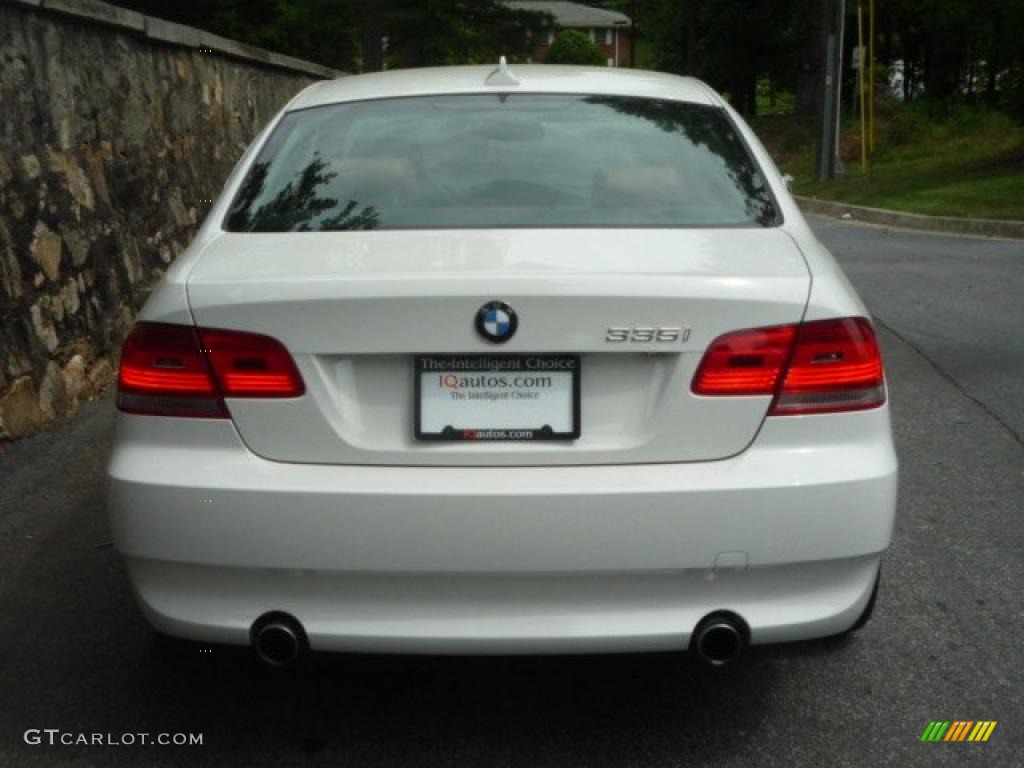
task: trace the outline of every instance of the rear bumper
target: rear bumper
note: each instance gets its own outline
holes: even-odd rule
[[[291,465],[263,460],[245,449],[230,422],[118,415],[118,434],[109,468],[111,529],[146,614],[158,630],[195,639],[244,644],[253,620],[269,610],[287,611],[303,623],[313,649],[430,652],[526,652],[656,650],[684,647],[696,622],[712,610],[734,610],[749,624],[754,644],[832,635],[851,626],[868,600],[880,554],[889,544],[895,511],[897,462],[891,446],[887,409],[854,414],[768,419],[751,448],[730,460],[690,464],[548,467],[378,467]]]
[[[232,644],[247,644],[252,621],[269,610],[283,610],[300,620],[314,650],[390,653],[562,653],[683,650],[694,627],[709,612],[726,608],[740,615],[751,627],[751,642],[760,644],[831,635],[849,628],[866,606],[877,571],[877,555],[833,561],[720,572],[692,570],[652,573],[497,575],[472,574],[377,575],[330,572],[290,572],[205,566],[130,558],[126,561],[149,622],[165,634]]]

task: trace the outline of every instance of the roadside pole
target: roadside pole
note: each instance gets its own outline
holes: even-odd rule
[[[625,30],[626,24],[632,22],[616,21],[614,24],[614,53],[615,67],[619,67],[624,66],[620,60],[620,38]]]
[[[820,34],[823,47],[824,72],[820,86],[821,90],[821,119],[817,160],[818,180],[823,181],[831,180],[836,175],[837,165],[839,125],[839,84],[842,66],[842,33],[845,10],[845,0],[821,0]]]
[[[868,87],[869,91],[868,102],[868,154],[873,157],[875,150],[875,14],[876,0],[869,0],[869,22],[868,51]]]
[[[860,64],[858,71],[858,87],[860,106],[861,148],[861,173],[867,173],[867,148],[868,144],[867,129],[867,119],[865,107],[865,61],[863,39],[863,10],[862,3],[858,3],[857,9],[858,39],[858,47],[862,52]]]
[[[835,116],[834,163],[833,176],[845,176],[846,170],[840,155],[840,147],[842,118],[842,93],[845,47],[846,0],[840,0],[837,10],[837,26],[838,30],[836,59],[837,63],[836,69]]]

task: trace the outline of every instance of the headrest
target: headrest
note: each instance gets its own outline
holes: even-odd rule
[[[595,175],[592,188],[592,196],[595,205],[601,207],[654,207],[678,205],[683,188],[681,179],[676,169],[658,166],[633,166],[600,171]]]
[[[332,192],[343,190],[349,197],[356,198],[360,204],[386,205],[404,204],[415,191],[417,177],[411,164],[406,158],[381,156],[343,158],[332,162],[329,167],[330,172],[337,174],[331,183]]]

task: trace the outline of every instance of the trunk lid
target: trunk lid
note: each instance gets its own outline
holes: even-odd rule
[[[720,459],[741,452],[753,440],[770,404],[770,397],[709,398],[692,395],[689,385],[704,350],[716,336],[739,329],[801,321],[811,280],[799,249],[782,229],[753,228],[704,230],[474,230],[223,234],[206,247],[188,279],[188,297],[194,319],[199,326],[261,333],[279,339],[293,355],[308,390],[301,398],[281,400],[227,399],[228,407],[242,439],[255,454],[286,462],[391,465],[552,465],[675,462]],[[414,359],[426,355],[535,354],[579,356],[581,372],[581,436],[571,442],[428,442],[415,439]],[[484,340],[473,325],[480,306],[496,300],[512,306],[520,319],[514,338],[499,346]],[[608,343],[606,334],[610,328],[689,328],[686,341]]]

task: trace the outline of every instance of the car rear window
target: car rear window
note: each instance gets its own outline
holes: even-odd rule
[[[757,165],[723,109],[681,102],[616,96],[501,93],[399,98],[345,103],[300,110],[284,116],[254,162],[232,204],[225,223],[229,231],[258,232],[464,228],[649,227],[771,226],[777,223],[776,205]]]

